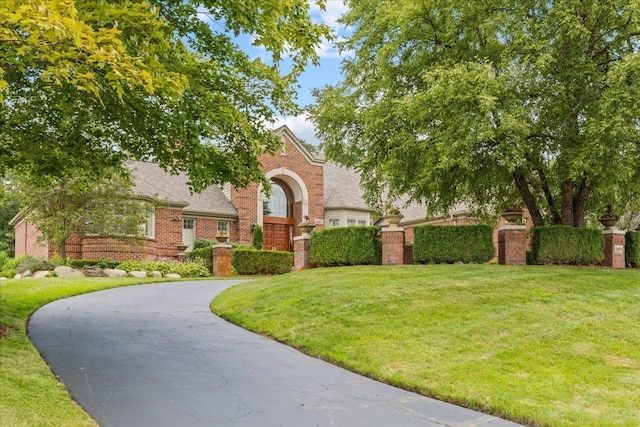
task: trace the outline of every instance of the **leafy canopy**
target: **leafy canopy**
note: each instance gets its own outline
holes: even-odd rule
[[[496,212],[519,201],[529,209],[536,225],[547,223],[582,226],[589,214],[601,214],[608,203],[620,210],[640,195],[640,0],[614,0],[605,2],[512,0],[486,2],[466,1],[404,0],[391,1],[351,0],[341,23],[353,27],[353,33],[340,47],[354,54],[343,63],[344,82],[315,92],[316,102],[310,109],[328,157],[360,170],[368,201],[380,205],[381,193],[387,192],[392,198],[407,193],[414,201],[426,202],[429,214],[446,212],[458,202],[465,201],[481,211]]]
[[[6,0],[0,7],[0,169],[14,169],[19,174],[45,177],[63,175],[66,169],[107,168],[122,164],[123,159],[154,160],[171,172],[187,171],[193,189],[198,191],[214,183],[228,182],[240,186],[263,179],[257,156],[277,149],[280,143],[270,132],[269,125],[277,115],[297,112],[293,83],[308,61],[317,62],[316,48],[322,37],[328,36],[328,27],[312,23],[307,0],[267,1],[125,0]],[[240,33],[250,35],[256,45],[264,47],[271,60],[250,59],[233,40]],[[287,71],[282,69],[286,59]]]

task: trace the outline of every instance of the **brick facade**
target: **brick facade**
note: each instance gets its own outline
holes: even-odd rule
[[[605,242],[605,253],[604,266],[612,268],[625,268],[625,232],[618,230],[607,230],[603,230],[603,235]]]

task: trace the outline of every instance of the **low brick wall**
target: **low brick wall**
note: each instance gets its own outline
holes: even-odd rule
[[[130,241],[123,241],[108,237],[92,236],[87,236],[82,241],[82,251],[81,258],[90,260],[107,259],[119,261],[133,260],[138,261],[149,261],[157,259],[156,242],[150,239],[137,239]]]

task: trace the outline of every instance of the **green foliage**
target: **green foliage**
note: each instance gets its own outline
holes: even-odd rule
[[[532,258],[536,264],[590,265],[599,264],[604,258],[604,239],[601,231],[597,229],[578,228],[563,226],[545,226],[543,227],[534,227],[532,237]]]
[[[493,241],[493,228],[486,225],[440,226],[426,225],[414,227],[414,240],[413,255],[415,263],[452,263],[456,262],[473,263],[486,263],[495,256],[495,247]]]
[[[7,253],[3,251],[0,251],[0,276],[8,278],[13,278],[16,273],[19,260],[14,258],[9,257]]]
[[[92,233],[126,239],[144,235],[145,231],[140,225],[145,223],[150,212],[155,208],[152,203],[140,201],[134,197],[132,182],[129,175],[122,173],[117,169],[103,170],[99,174],[92,169],[81,171],[75,171],[72,175],[52,176],[47,178],[22,176],[12,176],[13,192],[28,206],[33,210],[29,217],[29,221],[37,226],[44,236],[58,246],[59,253],[64,261],[66,258],[66,242],[71,236]]]
[[[74,268],[79,269],[84,269],[90,266],[96,266],[103,269],[114,269],[123,261],[118,261],[105,259],[95,260],[69,259],[67,261],[67,265]]]
[[[193,248],[195,250],[210,247],[217,243],[217,241],[212,239],[204,239],[200,238],[202,239],[196,239],[194,243]]]
[[[347,227],[329,228],[313,232],[311,238],[310,260],[312,264],[320,266],[361,265],[368,265],[381,264],[381,241],[377,236],[379,231],[377,227],[370,226],[368,227]]]
[[[253,231],[252,241],[253,247],[259,250],[262,250],[264,245],[264,239],[262,226],[258,224],[256,224]]]
[[[212,257],[213,251],[213,245],[204,247],[198,248],[186,253],[184,257],[186,261],[198,262],[206,266],[209,272],[212,273],[213,271],[213,261]]]
[[[0,194],[0,251],[6,251],[9,256],[15,256],[15,231],[13,226],[9,225],[10,220],[20,211],[20,203],[15,197],[7,198],[3,198]]]
[[[257,250],[254,246],[250,245],[241,244],[237,243],[231,243],[231,245],[233,249],[252,250]]]
[[[171,262],[141,261],[126,261],[118,264],[117,268],[128,272],[135,271],[144,271],[148,273],[154,271],[158,271],[164,274],[175,273],[180,274],[181,277],[207,277],[211,275],[205,264],[201,262]]]
[[[596,2],[530,0],[526,2],[444,2],[432,0],[381,0],[373,6],[370,0],[352,0],[340,23],[354,29],[340,47],[354,53],[343,61],[343,82],[315,91],[316,102],[309,110],[328,158],[360,171],[367,200],[378,208],[383,194],[393,198],[406,194],[428,206],[427,216],[449,212],[462,200],[486,214],[498,213],[504,204],[521,200],[528,209],[536,226],[551,224],[583,226],[586,214],[601,214],[609,202],[620,213],[629,199],[640,200],[640,102],[640,17],[637,0],[616,0]]]
[[[248,250],[242,249],[234,249],[232,252],[232,266],[239,275],[285,274],[290,272],[293,264],[293,253],[289,252],[277,251]]]
[[[197,192],[215,183],[227,182],[242,187],[256,180],[268,185],[257,158],[260,154],[277,150],[281,143],[268,128],[277,116],[296,114],[300,109],[295,103],[295,81],[309,60],[317,64],[316,49],[329,31],[329,27],[314,23],[309,16],[311,6],[307,0],[291,0],[284,2],[215,2],[158,0],[154,1],[98,2],[87,0],[41,4],[22,0],[7,0],[0,3],[0,37],[3,41],[0,59],[0,168],[16,169],[25,176],[59,176],[69,169],[98,169],[120,165],[124,159],[153,159],[171,172],[186,171],[192,188]],[[234,40],[239,35],[251,38],[254,45],[265,48],[265,58],[251,59]],[[318,0],[317,4],[324,9],[324,1]]]
[[[625,235],[625,259],[626,265],[636,268],[640,268],[640,231],[628,231]]]
[[[19,258],[16,270],[21,273],[29,270],[33,272],[38,271],[50,271],[55,269],[56,265],[46,260],[40,259],[36,257],[30,256],[24,256]]]

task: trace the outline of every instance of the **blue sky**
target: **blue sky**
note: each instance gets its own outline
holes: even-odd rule
[[[336,83],[341,79],[340,70],[341,58],[337,50],[331,43],[324,41],[318,52],[320,57],[320,66],[308,65],[305,71],[299,79],[298,104],[303,107],[312,103],[314,99],[311,93],[312,89]],[[342,0],[327,0],[326,9],[322,10],[311,0],[311,16],[317,22],[328,25],[340,39],[348,34],[348,30],[340,25],[337,20],[347,9]],[[299,138],[316,145],[320,142],[315,137],[314,126],[304,115],[281,117],[274,127],[275,129],[285,123]],[[268,60],[268,55],[263,48],[252,46],[250,36],[241,36],[236,39],[239,46],[252,57],[263,57]]]

